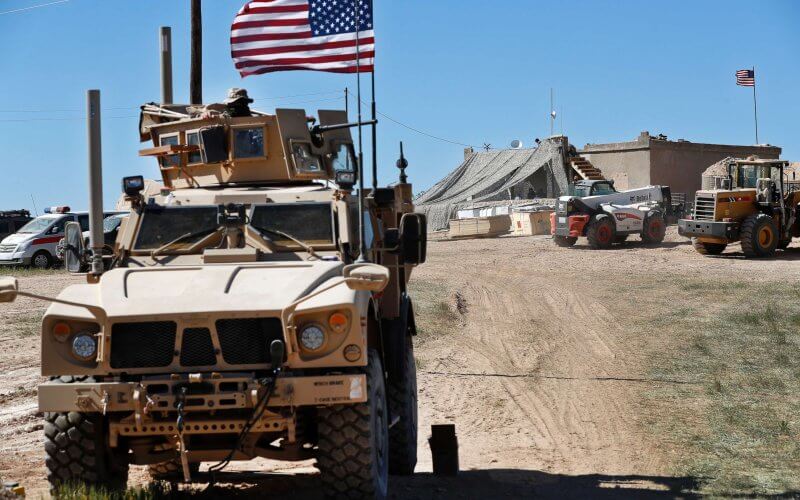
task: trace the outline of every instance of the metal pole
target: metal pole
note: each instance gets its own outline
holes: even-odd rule
[[[358,204],[359,218],[359,243],[360,255],[356,262],[368,262],[367,253],[367,247],[365,239],[364,204],[364,184],[362,134],[362,110],[360,64],[360,0],[356,0],[355,6],[356,10],[355,14],[356,20],[356,58],[357,92],[358,134],[359,151],[358,152],[358,172],[359,194]]]
[[[348,123],[349,121],[349,88],[345,87],[344,91],[345,103],[345,111]],[[345,160],[345,166],[346,170],[350,170],[350,154],[348,153]]]
[[[173,86],[172,63],[172,54],[171,31],[171,27],[160,27],[160,34],[161,71],[161,104],[173,104]]]
[[[100,90],[87,90],[87,119],[89,160],[88,164],[89,176],[89,215],[91,262],[91,274],[100,275],[103,271],[102,250],[104,245],[103,228],[102,161]]]
[[[190,79],[190,104],[202,104],[202,25],[201,0],[191,0],[191,56]]]
[[[554,127],[553,106],[553,90],[551,87],[550,92],[550,136],[552,137],[554,132],[553,127]]]
[[[756,92],[756,83],[755,68],[754,65],[752,69],[753,73],[753,91],[754,107],[754,111],[755,129],[756,145],[759,145],[758,132],[757,107]]]
[[[371,77],[371,91],[372,95],[371,108],[371,118],[373,121],[371,141],[372,139],[372,185],[373,197],[378,187],[377,170],[377,125],[375,91],[375,73],[374,62]]]

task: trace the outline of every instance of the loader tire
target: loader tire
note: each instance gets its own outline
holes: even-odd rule
[[[382,365],[378,352],[370,349],[367,370],[367,401],[363,403],[327,406],[318,410],[318,421],[319,437],[317,463],[325,496],[329,498],[367,498],[386,499],[388,492],[388,453],[389,449],[386,395]]]
[[[656,212],[647,215],[644,220],[642,234],[642,241],[647,244],[657,244],[663,242],[666,231],[666,224],[663,216],[660,212]]]
[[[770,257],[774,254],[778,244],[778,232],[773,218],[765,214],[755,214],[747,217],[743,222],[741,227],[740,236],[742,250],[745,256],[749,258],[758,257]]]
[[[390,381],[387,385],[388,406],[393,417],[399,417],[397,423],[389,429],[389,473],[393,475],[413,475],[417,460],[418,410],[416,370],[412,338],[410,335],[406,335],[405,364],[402,376]]]
[[[183,467],[180,459],[174,459],[169,461],[155,464],[150,464],[148,467],[148,472],[152,479],[171,482],[180,482],[184,480]],[[190,472],[193,478],[199,471],[200,467],[200,463],[190,463],[189,466]]]
[[[555,243],[558,247],[570,247],[574,246],[577,241],[577,237],[571,237],[555,235],[554,234],[553,239]]]
[[[609,217],[605,216],[595,217],[591,220],[587,229],[587,238],[592,249],[607,249],[611,247],[614,241],[615,235],[615,228],[613,223]]]
[[[127,450],[109,448],[107,439],[108,433],[106,418],[98,413],[66,412],[45,412],[44,417],[44,446],[46,454],[45,462],[48,472],[48,481],[53,491],[57,491],[58,487],[65,484],[92,486],[112,490],[125,490],[128,477]],[[95,382],[92,377],[72,377],[64,376],[51,380],[51,383]]]
[[[699,242],[697,238],[692,238],[692,245],[696,252],[702,255],[718,255],[722,253],[728,244],[720,243]]]

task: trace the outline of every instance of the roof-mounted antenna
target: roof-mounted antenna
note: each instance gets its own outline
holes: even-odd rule
[[[404,158],[403,144],[400,140],[400,156],[396,163],[397,168],[400,169],[399,181],[402,185],[407,183],[407,177],[405,173],[405,169],[406,169],[408,165],[408,161]]]

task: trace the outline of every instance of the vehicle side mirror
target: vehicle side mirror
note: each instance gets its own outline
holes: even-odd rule
[[[83,259],[85,247],[82,228],[78,222],[68,222],[65,227],[64,246],[64,264],[68,272],[73,273],[79,273],[83,265]]]
[[[401,263],[415,265],[424,263],[426,259],[427,243],[427,220],[425,214],[413,213],[407,213],[402,216],[399,229]]]
[[[343,276],[348,287],[352,290],[378,292],[384,290],[387,285],[390,278],[389,271],[386,267],[371,263],[356,263],[345,266],[343,272]]]
[[[17,278],[4,276],[5,277],[0,277],[0,303],[9,302],[13,302],[17,298],[18,285]]]

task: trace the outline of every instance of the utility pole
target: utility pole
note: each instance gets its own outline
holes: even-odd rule
[[[161,104],[173,104],[173,86],[172,63],[172,54],[171,31],[171,27],[160,27],[160,34],[161,71]]]
[[[190,80],[190,104],[202,104],[202,25],[201,0],[191,0],[191,57]]]

